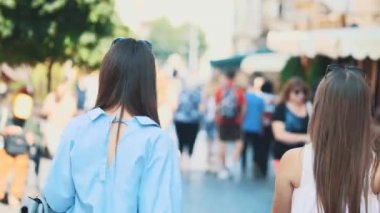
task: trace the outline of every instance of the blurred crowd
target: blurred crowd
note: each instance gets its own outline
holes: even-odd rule
[[[265,74],[257,72],[245,77],[248,83],[245,87],[239,84],[235,71],[216,72],[207,83],[202,83],[195,72],[185,75],[175,70],[171,72],[157,71],[158,109],[162,128],[168,131],[174,128],[178,141],[178,146],[181,153],[181,168],[183,172],[191,170],[191,159],[196,141],[200,131],[204,131],[207,145],[207,171],[214,173],[218,179],[237,179],[248,171],[252,171],[255,178],[266,178],[270,172],[268,168],[274,168],[275,173],[278,168],[279,162],[284,153],[293,148],[301,147],[310,141],[307,131],[309,120],[312,113],[312,105],[309,88],[302,78],[293,77],[283,86],[280,93],[275,93],[274,84]],[[28,87],[23,87],[13,92],[5,85],[0,85],[0,130],[1,134],[0,165],[0,202],[19,207],[25,194],[29,170],[33,170],[36,179],[34,184],[36,191],[40,190],[39,183],[44,183],[44,177],[40,173],[41,162],[48,168],[59,144],[61,132],[73,117],[90,109],[95,105],[98,80],[96,74],[80,78],[77,82],[67,81],[59,85],[55,90],[48,94],[42,104],[36,104],[33,95],[33,90]],[[230,145],[234,147],[233,153],[228,153]],[[246,168],[251,164],[253,168]]]
[[[254,176],[258,178],[264,178],[268,177],[269,160],[273,153],[273,168],[277,169],[279,161],[284,153],[290,149],[302,146],[309,141],[307,134],[307,128],[312,107],[309,97],[310,92],[306,83],[301,78],[295,77],[290,80],[283,86],[283,90],[278,96],[274,90],[274,83],[264,75],[258,72],[244,77],[249,80],[247,86],[242,86],[239,82],[239,78],[233,70],[220,73],[216,73],[207,84],[202,85],[190,77],[176,77],[181,83],[173,119],[181,153],[187,151],[187,155],[182,155],[182,171],[190,170],[191,166],[187,156],[192,156],[199,131],[204,130],[206,134],[208,151],[207,158],[208,162],[207,169],[216,174],[219,179],[239,178],[247,171],[254,171]],[[247,159],[249,149],[251,149],[252,159]],[[233,153],[228,153],[230,145],[234,147]],[[247,165],[253,165],[253,168],[247,168]]]
[[[278,96],[274,93],[273,82],[261,73],[255,73],[248,77],[248,85],[243,87],[239,84],[234,72],[215,73],[207,83],[202,83],[195,72],[185,75],[175,69],[171,72],[157,71],[158,106],[162,127],[169,131],[174,126],[181,154],[187,150],[187,155],[183,154],[181,167],[184,172],[191,169],[188,158],[192,156],[198,134],[202,129],[206,133],[207,153],[207,169],[221,179],[232,178],[239,173],[247,171],[248,160],[253,161],[255,177],[265,178],[268,174],[270,150],[273,150],[275,166],[280,158],[288,149],[300,146],[308,140],[306,134],[309,116],[308,97],[309,92],[306,85],[301,79],[295,78],[289,81],[282,96]],[[45,176],[40,173],[41,163],[45,169],[49,167],[58,147],[61,133],[67,124],[73,117],[90,109],[94,106],[97,90],[98,78],[95,74],[83,77],[76,81],[65,81],[48,94],[42,104],[36,103],[32,88],[24,87],[11,91],[4,83],[0,87],[1,100],[0,113],[1,146],[0,153],[0,199],[2,203],[14,206],[19,206],[25,194],[27,180],[30,175],[27,171],[32,170],[36,178],[34,184],[37,193],[40,189],[39,183],[44,183]],[[232,143],[234,147],[233,153],[228,154],[228,148]],[[248,159],[248,149],[252,149],[253,159]],[[273,143],[275,139],[278,143]]]

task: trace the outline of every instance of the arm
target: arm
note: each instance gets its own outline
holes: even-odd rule
[[[2,130],[2,135],[4,136],[15,135],[22,134],[23,131],[21,127],[15,125],[11,125],[6,127],[5,127],[3,131]]]
[[[75,190],[71,172],[71,167],[70,152],[72,144],[71,135],[74,131],[67,128],[64,132],[57,153],[54,158],[51,168],[49,172],[44,190],[44,195],[47,201],[47,202],[54,212],[65,212],[69,210],[74,203],[75,195]]]
[[[181,212],[181,197],[182,193],[181,186],[181,178],[179,168],[179,163],[178,150],[175,145],[168,137],[163,134],[162,133],[155,143],[154,147],[152,149],[152,153],[150,158],[146,163],[146,167],[141,182],[139,193],[139,213],[152,213],[156,212],[177,213]]]
[[[294,188],[298,187],[300,181],[301,175],[301,170],[302,166],[300,163],[300,149],[294,149],[289,151],[285,154],[281,160],[279,170],[276,176],[275,191],[273,207],[273,213],[290,213],[291,211],[292,200],[292,196]]]
[[[309,140],[307,134],[300,134],[287,132],[285,129],[285,125],[284,122],[280,121],[273,121],[272,124],[272,128],[275,139],[286,143],[291,144],[302,142],[306,142],[305,143]]]
[[[26,140],[29,145],[31,146],[35,143],[35,139],[33,133],[29,132],[28,131],[25,135]]]
[[[373,191],[374,193],[379,195],[380,193],[380,163],[376,169],[375,167],[376,171],[373,184]]]
[[[239,103],[241,107],[241,117],[244,118],[246,114],[247,108],[246,100],[244,91],[243,90],[239,90]]]

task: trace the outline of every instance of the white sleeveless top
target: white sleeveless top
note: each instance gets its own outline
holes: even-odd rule
[[[299,187],[294,189],[293,193],[292,202],[292,213],[318,213],[315,182],[313,172],[314,152],[313,154],[312,144],[308,144],[304,146],[303,153],[303,164],[301,181]],[[376,195],[371,192],[368,197],[368,213],[379,213],[380,211],[379,202]],[[363,196],[361,206],[361,212],[365,213],[365,207],[364,198]]]

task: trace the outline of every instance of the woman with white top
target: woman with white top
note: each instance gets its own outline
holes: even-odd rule
[[[276,179],[276,189],[273,209],[273,213],[285,213],[289,212],[298,213],[376,213],[380,212],[379,203],[376,196],[380,191],[380,169],[377,154],[374,150],[374,142],[371,131],[372,127],[370,96],[370,91],[359,69],[351,66],[329,65],[325,77],[320,84],[315,97],[314,110],[309,127],[311,143],[302,148],[293,149],[287,152],[281,160],[280,167]]]

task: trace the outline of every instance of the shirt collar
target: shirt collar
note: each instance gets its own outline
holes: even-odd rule
[[[134,118],[137,120],[140,125],[145,126],[160,126],[157,123],[150,118],[146,116],[135,116]]]
[[[134,116],[134,118],[140,125],[145,126],[159,126],[157,123],[150,118],[146,116]],[[88,114],[91,120],[93,121],[95,120],[102,115],[106,114],[106,112],[102,109],[99,107],[93,109],[89,111],[88,110]]]
[[[92,121],[96,120],[99,116],[105,114],[105,111],[103,110],[99,107],[93,109],[89,111],[87,112],[89,113],[87,113],[90,118]]]

